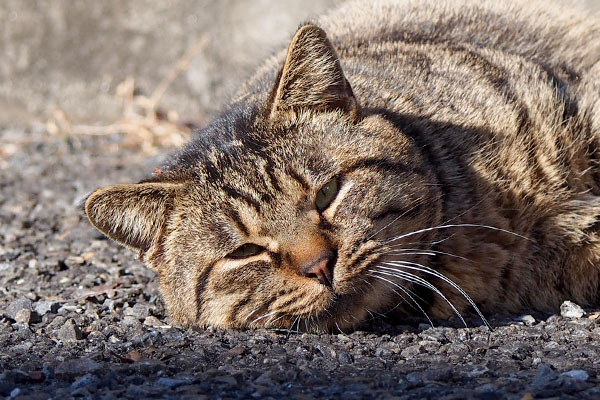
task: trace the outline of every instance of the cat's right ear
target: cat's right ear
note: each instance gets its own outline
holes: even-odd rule
[[[355,121],[359,119],[359,107],[351,87],[342,70],[339,58],[322,28],[312,24],[306,24],[298,29],[289,46],[284,65],[277,78],[268,100],[266,109],[267,119],[272,120],[284,117],[290,112],[296,112],[307,110],[320,112],[333,111],[341,111]]]
[[[181,188],[181,184],[150,182],[152,183],[122,184],[105,187],[94,191],[85,201],[85,212],[92,225],[110,238],[130,248],[146,252],[152,245],[171,211],[174,197]]]

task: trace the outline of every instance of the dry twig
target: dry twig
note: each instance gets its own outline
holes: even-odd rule
[[[140,148],[144,152],[152,152],[161,147],[177,147],[183,145],[190,135],[192,128],[191,124],[180,123],[178,112],[171,110],[164,110],[159,107],[159,103],[170,85],[180,74],[189,68],[192,58],[208,44],[208,36],[203,36],[180,57],[149,97],[136,93],[134,79],[130,77],[118,85],[116,89],[116,96],[122,103],[122,116],[118,122],[106,125],[97,125],[73,124],[64,111],[60,109],[55,110],[51,119],[47,124],[47,130],[52,134],[102,136],[123,133],[123,146]]]

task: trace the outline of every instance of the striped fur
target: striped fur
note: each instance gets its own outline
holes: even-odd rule
[[[416,1],[352,2],[311,24],[300,27],[287,50],[269,60],[241,88],[230,109],[201,132],[154,176],[143,183],[102,188],[89,197],[85,207],[92,224],[112,238],[139,251],[143,260],[156,271],[172,319],[178,324],[327,330],[353,328],[377,313],[424,311],[431,317],[446,318],[472,310],[469,298],[484,312],[517,312],[525,308],[554,311],[566,298],[585,305],[597,303],[600,275],[600,22],[563,10],[552,12],[545,1]],[[318,191],[335,177],[340,189],[325,211],[314,207]],[[307,272],[325,262],[332,273],[331,286]],[[234,256],[236,250],[248,242],[265,249],[242,259]]]

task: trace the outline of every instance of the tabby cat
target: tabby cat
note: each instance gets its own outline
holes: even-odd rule
[[[229,108],[148,179],[137,184],[121,184],[98,189],[86,199],[85,210],[92,224],[107,236],[138,252],[142,260],[156,271],[171,319],[177,324],[230,327],[267,327],[316,331],[352,329],[379,314],[396,315],[418,312],[439,320],[468,313],[515,313],[524,309],[555,310],[566,298],[586,306],[598,301],[600,278],[600,20],[566,11],[547,11],[548,2],[522,1],[409,1],[348,3],[315,23],[300,26],[286,51],[268,60],[237,94]]]

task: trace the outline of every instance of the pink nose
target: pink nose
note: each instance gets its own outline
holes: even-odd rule
[[[331,251],[327,251],[318,258],[318,259],[312,262],[301,270],[302,275],[311,278],[315,279],[322,284],[331,287],[333,284],[333,269],[335,262],[336,255]]]

